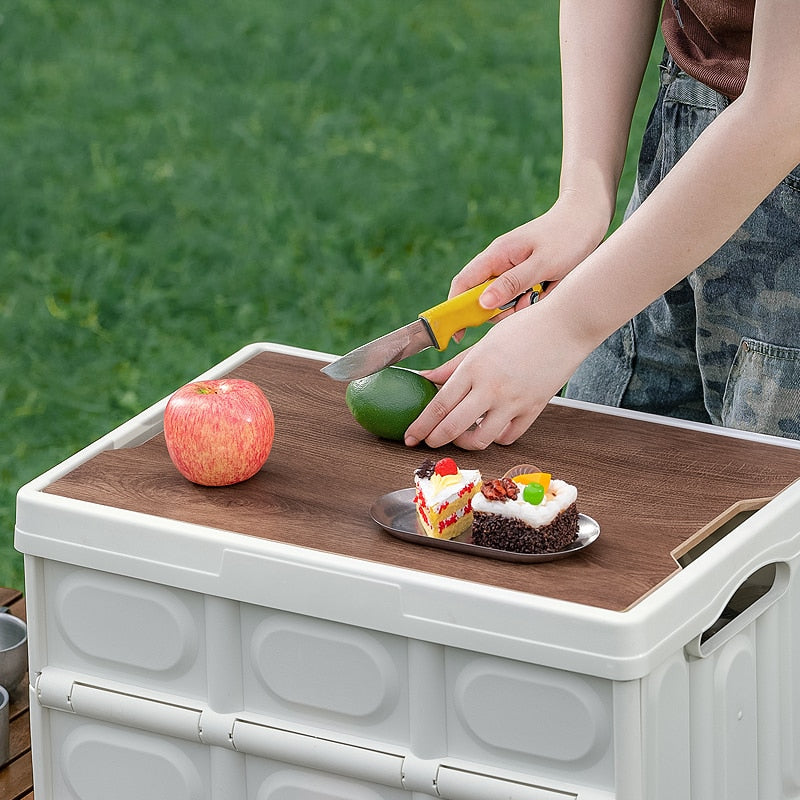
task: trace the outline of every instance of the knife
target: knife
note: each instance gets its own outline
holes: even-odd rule
[[[490,279],[421,313],[415,321],[353,350],[322,368],[322,372],[335,380],[349,381],[369,375],[430,347],[443,351],[455,333],[464,328],[479,326],[516,304],[523,294],[496,309],[486,309],[479,304],[478,299],[484,290],[495,279]],[[542,286],[538,284],[531,289],[532,295],[531,302],[535,302],[542,290]]]

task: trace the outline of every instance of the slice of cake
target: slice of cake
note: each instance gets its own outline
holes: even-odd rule
[[[414,500],[418,520],[422,529],[427,536],[442,539],[452,539],[468,529],[473,522],[472,499],[481,486],[481,475],[479,470],[460,470],[452,458],[444,458],[437,461],[427,460],[414,472],[415,492]]]
[[[518,553],[531,554],[551,553],[563,549],[578,537],[577,488],[562,480],[552,479],[549,473],[531,472],[483,482],[482,490],[472,499],[473,514],[472,539],[474,544]]]

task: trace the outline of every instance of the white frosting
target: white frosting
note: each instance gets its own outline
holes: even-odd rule
[[[423,497],[426,505],[431,506],[453,501],[467,485],[480,482],[481,474],[479,470],[459,470],[460,479],[453,483],[445,482],[443,486],[440,481],[433,481],[429,478],[420,478],[415,475],[415,482]]]
[[[548,524],[554,520],[557,515],[567,509],[577,498],[577,488],[561,480],[553,479],[550,483],[545,499],[538,505],[531,504],[523,499],[524,486],[518,483],[519,493],[516,500],[498,500],[490,501],[480,491],[475,495],[472,502],[473,511],[490,513],[500,516],[519,519],[531,526],[537,528]]]

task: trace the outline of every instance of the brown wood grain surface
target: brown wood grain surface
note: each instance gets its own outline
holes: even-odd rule
[[[33,783],[29,719],[28,675],[10,692],[10,758],[6,765],[0,765],[0,800],[33,800]],[[26,618],[25,600],[19,591],[8,588],[0,588],[0,605],[8,607],[10,613],[22,619]]]
[[[598,521],[602,534],[594,544],[570,558],[539,564],[509,563],[415,545],[389,536],[368,516],[371,504],[384,493],[412,485],[413,471],[432,451],[377,439],[356,425],[345,404],[345,386],[320,374],[318,360],[265,351],[231,373],[260,384],[272,403],[276,419],[276,440],[267,463],[253,479],[230,488],[203,488],[182,479],[170,462],[161,434],[134,448],[103,452],[47,487],[47,492],[160,517],[166,517],[366,560],[621,611],[631,606],[678,569],[672,551],[738,500],[773,496],[800,477],[800,451],[552,403],[516,444],[471,454],[449,446],[435,453],[454,457],[461,468],[480,468],[486,478],[497,477],[514,464],[531,463],[579,487],[579,509]]]

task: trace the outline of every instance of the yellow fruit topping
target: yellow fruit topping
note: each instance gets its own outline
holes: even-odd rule
[[[513,479],[517,484],[527,485],[534,482],[541,484],[545,492],[547,492],[551,478],[551,473],[530,473],[514,476]]]
[[[435,472],[430,478],[431,487],[435,496],[442,492],[445,489],[450,486],[458,484],[462,479],[460,472],[455,474],[440,475]]]

